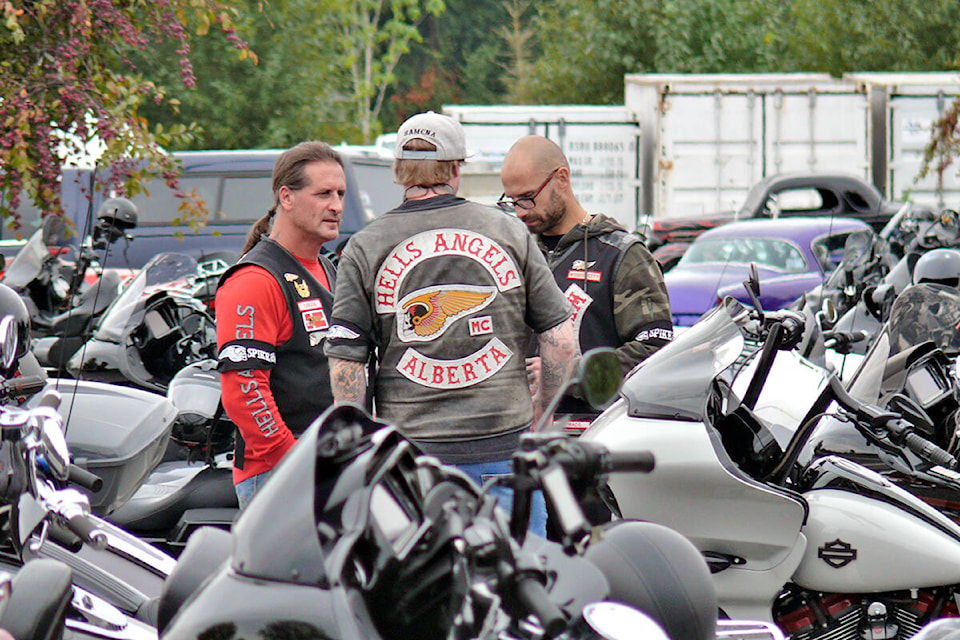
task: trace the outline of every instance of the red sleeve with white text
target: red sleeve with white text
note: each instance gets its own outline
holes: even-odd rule
[[[245,445],[243,470],[234,467],[233,478],[235,483],[272,469],[297,441],[280,415],[269,385],[271,369],[255,368],[221,372],[221,394],[225,411],[241,432]],[[252,265],[237,270],[217,291],[215,304],[218,347],[222,348],[228,342],[241,339],[254,340],[276,346],[288,340],[292,334],[292,325],[284,296],[279,284],[271,274],[260,266]],[[267,422],[271,428],[264,431],[259,427]]]

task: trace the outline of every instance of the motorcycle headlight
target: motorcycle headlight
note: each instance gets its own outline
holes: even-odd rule
[[[651,640],[670,640],[664,630],[653,619],[635,608],[620,603],[603,601],[589,604],[584,607],[582,614],[583,622],[582,631],[587,632],[576,637],[589,638],[599,640],[626,640],[630,639]]]

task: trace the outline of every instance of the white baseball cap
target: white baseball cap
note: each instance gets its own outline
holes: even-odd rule
[[[453,118],[433,111],[429,111],[412,116],[403,123],[398,130],[395,146],[395,158],[400,159],[431,160],[464,160],[467,156],[465,134],[461,124]],[[426,141],[436,146],[436,150],[404,150],[404,145],[415,139]]]

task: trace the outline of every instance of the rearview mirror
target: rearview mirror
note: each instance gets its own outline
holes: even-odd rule
[[[581,391],[586,401],[595,409],[602,410],[608,407],[616,399],[622,380],[619,362],[615,350],[611,348],[597,348],[587,352],[581,360],[578,375]]]
[[[552,399],[533,431],[542,431],[548,417],[552,416],[564,394],[572,388],[579,385],[582,396],[591,406],[599,410],[605,409],[616,399],[622,379],[618,360],[614,349],[607,347],[594,348],[582,355],[577,368],[567,383]]]
[[[6,315],[0,321],[0,367],[5,372],[10,372],[16,363],[17,355],[19,348],[19,341],[15,318],[13,315]]]
[[[748,278],[742,283],[748,294],[755,309],[762,315],[763,311],[759,298],[760,292],[759,272],[756,263],[749,264]]]

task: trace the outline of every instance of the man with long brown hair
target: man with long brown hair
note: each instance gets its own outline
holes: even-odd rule
[[[323,244],[338,238],[346,187],[343,163],[338,153],[324,142],[309,141],[293,146],[277,159],[273,173],[274,206],[253,226],[239,262],[224,273],[215,299],[223,406],[240,431],[234,461],[234,483],[241,509],[245,506],[304,429],[333,402],[327,360],[321,349],[332,307],[335,272],[333,264],[320,254]]]

